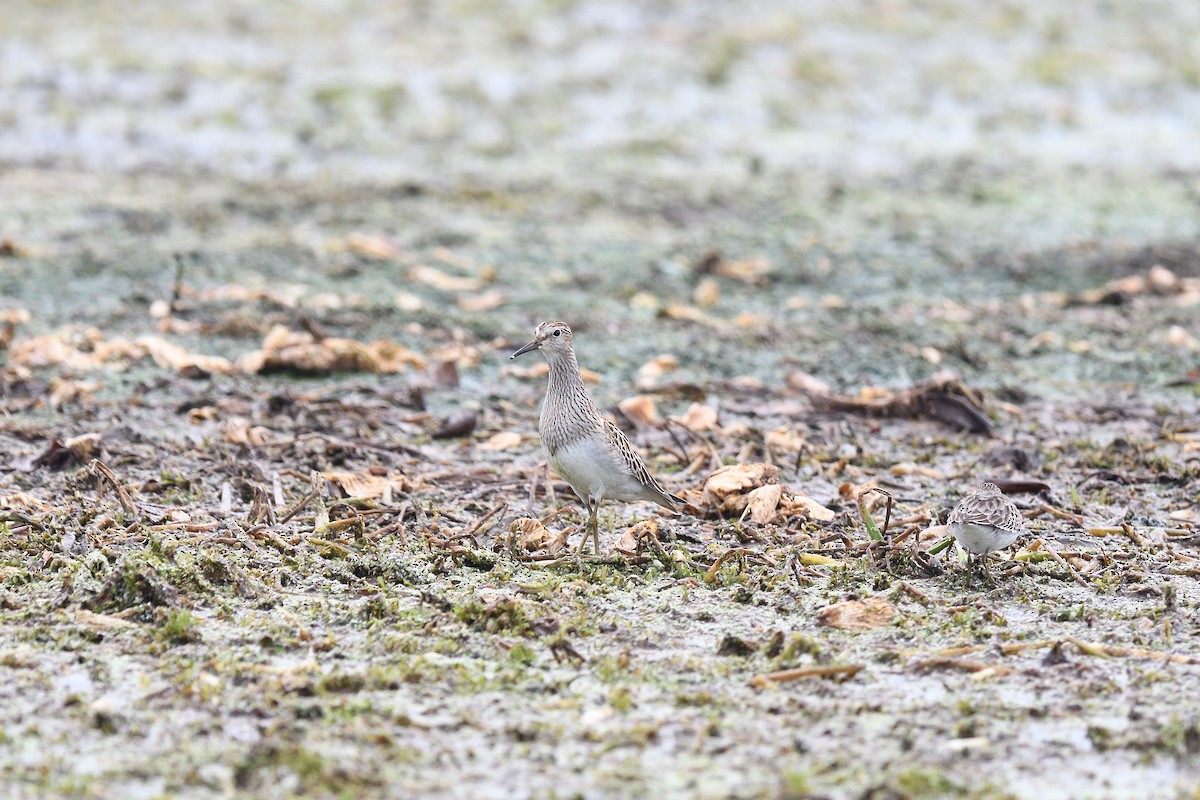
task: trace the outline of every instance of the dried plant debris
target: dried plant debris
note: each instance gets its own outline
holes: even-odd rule
[[[942,373],[927,381],[910,388],[897,390],[872,387],[865,387],[855,396],[836,394],[805,381],[789,378],[789,382],[805,386],[805,391],[813,405],[818,410],[856,413],[875,416],[936,419],[954,429],[971,433],[990,434],[993,426],[984,411],[984,394],[969,387],[953,375]]]
[[[322,14],[272,14],[221,0],[139,17],[136,41],[121,14],[78,15],[79,3],[5,3],[5,24],[33,46],[5,48],[4,164],[0,269],[0,795],[19,797],[965,797],[1186,795],[1200,780],[1200,507],[1200,332],[1195,172],[1170,147],[1154,160],[1128,104],[1195,95],[1195,45],[1169,14],[1071,14],[1045,13],[1037,3],[977,5],[983,24],[948,3],[772,4],[770,16],[726,13],[720,4],[525,3],[516,14],[473,14],[474,4],[422,4],[398,20],[370,4],[320,3]],[[686,497],[677,514],[644,501],[602,503],[598,555],[578,552],[588,509],[543,463],[537,420],[549,370],[543,359],[509,362],[535,322],[554,316],[578,324],[585,381],[667,491]],[[986,479],[1012,494],[1030,533],[991,558],[991,583],[969,576],[946,523],[955,502]],[[1082,169],[1061,170],[1039,127],[954,70],[984,51],[1015,97],[1050,98]],[[918,164],[886,154],[932,95],[987,123],[988,136],[923,140]],[[1194,139],[1195,110],[1154,116],[1158,142]],[[112,128],[112,97],[134,98],[142,125]],[[663,88],[661,109],[630,102],[640,84]],[[231,110],[231,123],[196,131],[197,112]],[[279,73],[288,53],[304,53],[310,69]],[[872,86],[870,127],[861,125],[862,86]],[[830,134],[798,139],[796,122]],[[47,141],[65,123],[84,134]]]
[[[355,472],[336,470],[323,472],[322,476],[346,497],[350,498],[374,500],[381,499],[388,503],[413,489],[414,485],[403,475],[393,471],[375,471]]]
[[[10,346],[15,336],[18,327],[29,322],[30,316],[24,309],[0,309],[0,352],[7,350]]]
[[[747,518],[751,521],[761,524],[772,522],[781,516],[796,516],[829,522],[836,516],[835,512],[801,493],[789,491],[777,482],[779,469],[776,465],[764,463],[729,464],[703,478],[700,488],[684,490],[682,496],[699,515],[712,518],[721,517]]]
[[[509,525],[508,534],[509,546],[519,553],[535,554],[545,552],[553,556],[565,551],[567,544],[566,529],[555,534],[539,520],[524,517],[516,519]]]
[[[1082,292],[1070,299],[1070,303],[1082,305],[1119,305],[1127,303],[1137,296],[1147,294],[1170,298],[1179,305],[1192,306],[1200,305],[1200,278],[1181,278],[1174,272],[1160,264],[1155,264],[1143,275],[1133,275],[1115,279],[1102,286]]]
[[[15,365],[38,369],[64,367],[80,371],[92,371],[107,368],[123,369],[144,358],[150,358],[160,366],[190,378],[204,378],[216,374],[290,372],[301,374],[323,374],[339,372],[368,372],[386,374],[426,368],[426,358],[391,340],[382,339],[367,343],[345,338],[320,337],[309,331],[293,331],[278,324],[266,334],[260,349],[242,355],[235,363],[223,357],[193,353],[159,336],[142,336],[133,341],[119,338],[108,340],[96,328],[16,340],[10,344],[10,360]]]
[[[102,435],[98,433],[89,433],[63,440],[52,439],[45,449],[22,464],[22,468],[29,469],[45,468],[52,470],[59,470],[86,465],[94,459],[102,457],[103,451]]]
[[[478,422],[478,412],[472,408],[452,415],[443,420],[440,424],[430,435],[435,439],[458,438],[468,436],[474,431]]]
[[[243,371],[251,373],[290,372],[314,374],[361,371],[380,373],[402,372],[409,368],[424,369],[426,362],[424,358],[393,341],[384,339],[369,343],[333,337],[319,338],[309,331],[292,331],[282,326],[275,326],[265,337],[261,348],[238,358],[237,367]]]
[[[885,599],[878,597],[871,597],[860,600],[848,600],[825,607],[817,614],[818,623],[828,627],[854,631],[865,631],[889,624],[900,614],[895,607]]]
[[[98,591],[84,603],[85,607],[95,611],[124,611],[146,607],[174,607],[180,603],[179,590],[164,579],[154,567],[138,558],[127,557],[115,566]]]
[[[768,259],[761,257],[738,260],[727,260],[719,251],[709,251],[696,262],[692,270],[699,276],[717,276],[760,287],[769,285],[773,267]]]

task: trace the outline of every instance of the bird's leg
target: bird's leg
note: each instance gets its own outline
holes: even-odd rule
[[[553,487],[553,482],[551,478],[551,469],[548,462],[544,464],[544,472],[546,492],[552,507],[556,510],[559,508],[557,501],[556,493]]]
[[[983,570],[986,583],[990,584],[994,584],[994,580],[990,571],[989,560],[989,554],[985,552],[982,556],[983,564]]]
[[[580,557],[588,545],[588,535],[592,536],[592,541],[595,548],[595,554],[600,556],[600,518],[597,516],[600,510],[600,498],[583,498],[583,505],[588,509],[588,524],[583,530],[583,538],[575,552],[576,558]]]
[[[576,551],[576,557],[580,556],[586,547],[591,530],[596,517],[596,511],[591,499],[584,497],[583,501],[588,512],[588,519],[579,545]]]
[[[592,498],[593,506],[591,521],[594,551],[594,555],[598,558],[600,554],[599,530],[598,511],[602,501],[602,495],[597,495]]]

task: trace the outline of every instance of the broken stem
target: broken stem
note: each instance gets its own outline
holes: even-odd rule
[[[755,688],[762,688],[774,684],[812,677],[823,677],[849,679],[866,667],[862,664],[846,664],[844,665],[822,665],[798,668],[757,675],[750,680],[750,685]]]

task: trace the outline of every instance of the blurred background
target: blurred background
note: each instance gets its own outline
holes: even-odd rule
[[[564,316],[611,339],[617,327],[664,317],[672,302],[693,303],[785,348],[844,366],[853,377],[902,377],[925,368],[919,350],[954,339],[990,313],[983,307],[927,337],[928,313],[912,318],[914,349],[884,367],[860,343],[844,348],[791,329],[880,323],[880,312],[939,299],[1004,301],[990,310],[1003,314],[1031,292],[1083,290],[1157,264],[1195,276],[1200,157],[1200,5],[1188,2],[947,2],[908,0],[857,2],[418,2],[108,3],[15,1],[7,5],[0,40],[0,235],[21,258],[0,268],[9,296],[34,311],[34,327],[84,316],[119,327],[128,317],[124,299],[162,296],[172,253],[191,253],[188,280],[283,285],[298,299],[329,292],[374,310],[349,327],[401,333],[402,324],[469,326],[479,335],[522,338],[539,319]],[[477,302],[413,277],[411,266],[440,258],[441,267],[483,282],[493,294]],[[701,265],[710,253],[735,263],[717,295],[695,296]],[[662,333],[702,349],[683,321]],[[52,298],[39,290],[46,280],[60,288]],[[1057,324],[1048,318],[1021,335]]]
[[[1200,305],[1200,6],[1196,0],[682,0],[673,1],[5,0],[0,6],[0,631],[0,778],[29,796],[848,797],[1196,797],[1197,683],[1195,644]],[[590,388],[672,490],[694,489],[716,465],[764,461],[782,484],[815,500],[773,523],[662,518],[671,565],[642,560],[540,570],[512,559],[514,515],[545,516],[565,541],[568,525],[532,487],[545,365],[539,356],[508,362],[542,319],[568,320]],[[919,572],[907,549],[870,546],[854,500],[886,485],[891,532],[919,533],[983,477],[1028,478],[1052,491],[1020,500],[1087,580],[1030,554],[1031,572],[978,591],[952,562],[941,576]],[[947,370],[958,395],[985,398],[966,420],[883,418],[858,411],[885,397],[896,414],[930,414],[918,391]],[[903,615],[869,634],[819,628],[823,607],[887,595]],[[755,689],[754,672],[844,661],[864,673]],[[377,486],[380,509],[319,498],[338,487]],[[612,503],[602,513],[613,536],[648,509]]]

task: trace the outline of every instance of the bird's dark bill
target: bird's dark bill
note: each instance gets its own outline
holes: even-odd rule
[[[527,353],[539,349],[539,342],[535,340],[523,346],[510,356],[510,360]]]

